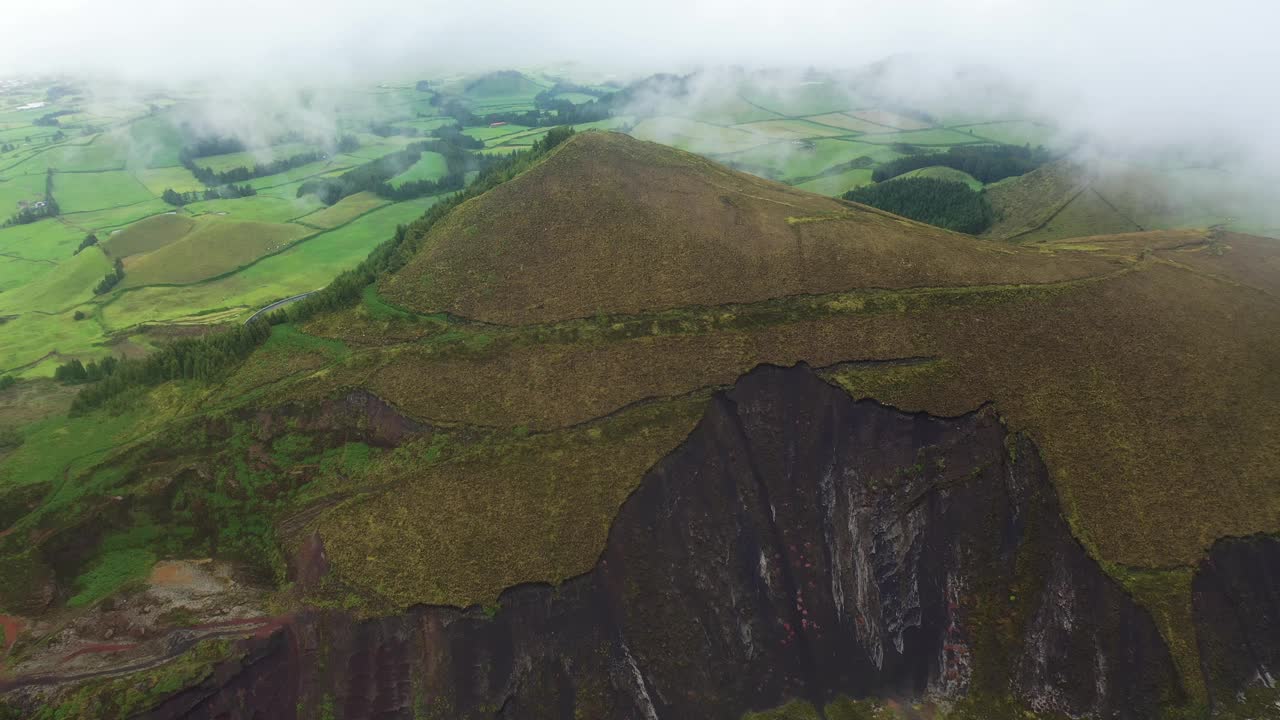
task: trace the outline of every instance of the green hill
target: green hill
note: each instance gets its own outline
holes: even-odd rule
[[[131,386],[98,409],[22,425],[23,444],[0,455],[0,574],[0,611],[28,618],[82,617],[55,647],[43,643],[61,624],[32,624],[6,666],[30,674],[78,648],[107,645],[96,630],[140,598],[165,597],[172,573],[152,560],[226,562],[224,589],[183,612],[148,608],[148,638],[174,627],[227,627],[224,608],[262,620],[244,633],[268,635],[320,608],[325,619],[397,616],[416,605],[484,606],[455,616],[460,628],[531,597],[525,583],[567,584],[598,565],[621,504],[675,452],[723,465],[727,474],[776,473],[781,459],[813,447],[811,411],[785,396],[708,419],[707,408],[733,405],[720,391],[762,364],[806,364],[851,396],[930,416],[937,427],[986,407],[1012,438],[999,454],[1038,453],[1071,534],[1158,626],[1185,693],[1168,704],[1204,702],[1206,690],[1192,618],[1192,575],[1219,538],[1280,532],[1280,494],[1275,493],[1280,406],[1273,370],[1280,365],[1280,249],[1265,239],[1227,233],[1160,231],[1021,245],[960,235],[736,172],[687,153],[609,132],[576,135],[490,190],[397,231],[395,243],[374,257],[393,270],[326,309],[275,327],[255,349],[254,330],[193,359],[189,373],[175,350],[166,369],[182,379]],[[1000,603],[977,606],[963,584],[946,586],[984,667],[1007,684],[988,648],[1026,631],[999,619],[1020,611],[1021,584],[981,590]],[[891,516],[906,517],[922,502],[942,502],[973,473],[901,497],[892,490],[946,469],[925,452],[861,482],[886,489]],[[168,665],[186,674],[134,683],[147,709],[211,674],[191,668],[195,651]],[[899,430],[853,438],[876,450],[931,443],[924,424],[906,416]],[[306,665],[304,684],[356,697],[349,680],[368,675],[363,665],[326,670]],[[734,439],[759,430],[758,417],[788,417],[788,435],[765,432],[777,455],[758,456]],[[701,526],[668,526],[660,513],[638,527],[699,553]],[[661,597],[648,630],[660,638],[698,638]],[[1049,582],[1035,553],[1002,556],[1022,582]],[[1043,180],[1067,200],[1072,186],[1053,175]],[[957,513],[956,522],[985,523],[985,512]],[[442,629],[425,622],[412,632],[434,638]],[[767,578],[772,557],[748,562]],[[85,697],[126,692],[89,685]],[[1035,225],[1031,209],[1007,227]],[[968,457],[968,446],[946,447],[947,457]]]
[[[946,285],[967,286],[1008,283],[1036,283],[1083,277],[1106,270],[1111,261],[1082,255],[1059,256],[995,246],[863,206],[827,198],[728,169],[696,155],[614,133],[586,133],[555,151],[545,162],[481,197],[467,202],[429,232],[422,251],[404,269],[380,282],[379,291],[405,308],[427,313],[443,311],[486,322],[526,324],[612,313],[635,313],[683,306],[754,302],[786,296],[842,291],[857,287],[899,288]]]
[[[469,97],[479,100],[524,96],[532,96],[548,88],[533,81],[518,71],[510,70],[504,70],[483,75],[466,83],[464,87],[464,93]]]

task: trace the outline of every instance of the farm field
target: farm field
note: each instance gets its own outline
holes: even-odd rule
[[[57,353],[62,356],[88,358],[106,356],[109,352],[97,345],[101,340],[101,326],[93,319],[76,320],[72,310],[58,314],[27,313],[6,322],[1,327],[6,342],[0,345],[0,373],[21,370],[38,361],[50,353]],[[48,367],[49,375],[53,368]]]
[[[57,220],[43,220],[38,222],[4,228],[0,228],[0,255],[50,263],[57,263],[71,256],[85,234],[78,229]]]
[[[62,261],[58,265],[34,280],[11,291],[0,293],[0,314],[27,313],[31,312],[51,314],[66,311],[93,298],[93,288],[102,277],[111,270],[111,264],[100,249],[92,247]],[[7,333],[8,323],[0,327],[0,332]]]
[[[45,175],[17,175],[0,180],[0,222],[20,210],[20,203],[29,203],[44,200],[45,186]]]
[[[393,234],[397,225],[406,223],[420,216],[437,198],[431,197],[391,205],[368,214],[339,229],[315,235],[279,254],[265,258],[236,273],[210,281],[177,287],[148,287],[121,293],[103,307],[101,313],[103,323],[109,330],[117,330],[149,322],[189,321],[198,313],[215,308],[238,308],[246,313],[276,300],[322,287],[340,272],[356,265],[374,248]]]
[[[805,116],[846,111],[856,107],[865,106],[866,102],[848,89],[831,82],[813,81],[787,87],[781,87],[772,84],[764,86],[748,82],[741,88],[740,93],[744,100],[774,113],[789,116]]]
[[[72,213],[65,213],[59,216],[60,221],[78,228],[86,233],[109,228],[115,228],[155,215],[173,211],[173,207],[158,199],[153,198],[132,204],[93,211]]]
[[[970,175],[960,170],[944,166],[933,166],[907,172],[897,178],[912,178],[919,177],[964,183],[973,190],[980,190],[984,187],[983,183]]]
[[[0,254],[0,294],[9,291],[32,282],[49,272],[56,266],[52,261],[27,260],[23,258]]]
[[[154,195],[159,196],[167,189],[172,189],[180,193],[203,190],[204,186],[187,168],[180,166],[132,170],[134,177],[150,192]]]
[[[820,139],[813,141],[813,148],[798,147],[790,143],[779,143],[724,156],[724,160],[759,174],[777,173],[776,179],[786,182],[798,182],[812,179],[832,167],[865,158],[864,164],[868,168],[875,164],[902,156],[888,147],[843,139]]]
[[[392,178],[389,182],[394,188],[404,183],[419,180],[438,180],[447,173],[447,164],[443,155],[435,152],[425,151],[417,163],[402,173]]]
[[[507,124],[494,127],[490,126],[485,126],[468,128],[462,132],[466,135],[486,143],[506,137],[515,135],[530,130],[530,128],[526,126],[515,124]]]
[[[905,143],[910,145],[939,146],[943,147],[984,142],[983,140],[970,135],[953,130],[945,129],[924,129],[919,130],[878,134],[868,134],[858,137],[862,142],[881,144]]]
[[[314,231],[296,225],[234,220],[205,216],[197,219],[195,227],[176,240],[154,251],[131,258],[125,262],[126,274],[121,287],[134,288],[146,285],[192,283],[226,273],[244,266],[265,255],[281,251],[291,243]]]
[[[688,119],[672,117],[642,119],[632,130],[630,134],[640,139],[663,143],[693,152],[711,154],[728,153],[758,146],[770,142],[767,137],[739,129],[722,127]]]
[[[194,159],[195,165],[217,172],[223,172],[239,167],[252,168],[256,165],[289,158],[306,153],[322,151],[318,147],[303,143],[289,143],[273,146],[252,149],[240,152],[202,157]]]
[[[796,186],[804,190],[837,198],[853,188],[872,183],[872,169],[854,169],[837,174],[821,177],[801,183]]]
[[[850,116],[889,128],[907,131],[912,130],[922,130],[930,127],[929,123],[921,120],[890,111],[879,109],[862,109],[848,112]]]
[[[112,256],[122,258],[155,251],[178,240],[192,230],[196,224],[191,218],[175,211],[150,217],[137,222],[104,238],[99,238],[101,246]]]
[[[265,193],[243,198],[200,201],[186,205],[183,210],[193,215],[209,214],[223,216],[238,220],[251,220],[274,223],[291,221],[323,208],[323,204],[313,194],[296,198],[296,185],[288,185],[281,188],[291,188],[292,192],[283,189],[279,196]]]
[[[130,147],[120,137],[99,135],[89,139],[79,138],[80,144],[70,142],[49,148],[33,155],[13,167],[0,170],[0,175],[9,176],[17,174],[43,174],[50,168],[67,172],[88,172],[125,169]]]
[[[346,224],[358,217],[387,204],[388,201],[370,192],[362,192],[348,196],[331,206],[320,209],[297,219],[299,224],[328,230]]]
[[[772,139],[795,139],[849,135],[849,133],[841,129],[821,125],[803,120],[786,119],[784,120],[769,120],[745,123],[734,125],[733,128],[768,136]]]
[[[1015,145],[1051,145],[1057,135],[1055,128],[1033,121],[1005,121],[956,126],[952,127],[954,131],[970,134],[984,140]]]
[[[128,172],[123,171],[91,172],[55,172],[53,183],[53,193],[63,212],[70,213],[95,211],[140,203],[155,198],[152,194]]]
[[[826,114],[810,116],[805,119],[811,122],[857,133],[880,133],[891,132],[895,130],[843,113],[828,113]]]
[[[672,114],[715,125],[730,125],[778,119],[782,119],[784,115],[752,103],[737,94],[723,94],[702,99],[694,108],[683,110],[679,108],[673,108],[668,111]]]

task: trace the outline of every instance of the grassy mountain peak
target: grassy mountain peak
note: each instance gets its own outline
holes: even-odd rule
[[[424,312],[446,311],[459,316],[496,323],[526,324],[613,313],[634,313],[692,305],[756,302],[773,298],[874,287],[892,288],[1050,282],[1093,275],[1106,269],[1106,261],[1094,257],[1057,255],[1000,245],[924,225],[868,207],[816,195],[723,167],[690,153],[616,133],[580,133],[531,170],[460,207],[432,229],[419,253],[404,269],[380,282],[379,291],[403,307]]]

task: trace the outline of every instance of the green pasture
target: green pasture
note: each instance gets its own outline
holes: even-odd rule
[[[729,153],[755,147],[769,142],[768,138],[745,130],[722,127],[683,118],[669,117],[644,119],[632,129],[631,136],[670,145],[693,152],[705,154]]]
[[[106,328],[115,330],[149,322],[179,321],[208,310],[238,308],[248,311],[282,298],[323,287],[339,273],[354,266],[364,259],[373,248],[390,238],[399,224],[405,224],[419,217],[438,197],[430,197],[391,205],[365,215],[343,227],[313,236],[282,253],[265,258],[238,272],[213,280],[179,287],[147,287],[120,293],[103,307],[101,315]]]
[[[346,197],[331,206],[320,209],[296,220],[301,224],[322,229],[331,229],[344,225],[358,217],[388,203],[388,201],[371,192],[361,192]]]
[[[676,107],[671,108],[672,113],[710,124],[725,126],[781,118],[782,114],[754,105],[737,94],[727,94],[719,96],[707,97],[685,109]]]
[[[78,254],[61,261],[58,265],[34,280],[11,291],[0,293],[0,314],[25,313],[35,311],[54,313],[68,310],[93,298],[93,288],[113,267],[99,248],[90,247]],[[0,328],[0,335],[7,335],[8,323]]]
[[[107,355],[106,351],[96,345],[102,340],[102,330],[99,324],[91,317],[76,321],[72,310],[56,315],[31,312],[25,313],[0,325],[0,368],[11,370],[30,365],[51,352],[88,359],[92,357]]]
[[[159,196],[167,189],[172,189],[178,192],[202,191],[205,187],[188,169],[182,166],[132,170],[134,177],[153,195]]]
[[[195,215],[206,214],[224,216],[238,220],[251,220],[276,223],[285,222],[299,218],[324,207],[322,203],[312,194],[300,198],[296,197],[296,188],[299,183],[280,188],[292,188],[293,192],[284,191],[279,196],[265,193],[242,198],[201,201],[185,206],[186,211]]]
[[[179,155],[183,142],[182,134],[173,122],[168,113],[160,113],[136,120],[129,124],[127,131],[132,153],[141,167],[161,168],[179,165],[180,159]]]
[[[197,158],[194,162],[199,166],[217,172],[223,172],[240,167],[252,168],[256,165],[289,158],[302,154],[321,150],[321,148],[304,143],[288,143],[279,145],[253,149],[245,151]]]
[[[86,233],[57,219],[46,219],[33,223],[0,228],[0,255],[57,263],[71,257]]]
[[[768,136],[772,140],[786,140],[825,137],[840,136],[850,134],[844,130],[802,120],[784,119],[786,120],[771,120],[734,125],[735,128]]]
[[[337,170],[345,170],[366,160],[339,155],[326,160],[322,160],[297,167],[285,172],[253,179],[246,183],[261,193],[280,195],[277,189],[281,186],[295,184],[296,192],[296,184],[306,179]]]
[[[781,115],[790,117],[839,112],[866,106],[867,101],[847,89],[829,81],[812,81],[790,86],[763,86],[747,83],[740,90],[740,95],[745,101]]]
[[[877,133],[892,132],[893,129],[842,113],[828,113],[824,114],[811,116],[805,119],[811,122],[856,133]]]
[[[72,225],[85,233],[119,227],[144,218],[173,211],[174,208],[161,200],[155,198],[124,206],[86,212],[68,213],[64,211],[58,220]]]
[[[955,131],[978,139],[1014,145],[1050,145],[1056,136],[1055,129],[1047,125],[1031,121],[1007,121],[1005,122],[984,123],[951,128]]]
[[[0,222],[17,212],[20,208],[19,202],[36,202],[44,199],[46,183],[44,175],[18,175],[0,180]]]
[[[154,199],[154,195],[125,170],[89,173],[73,172],[60,172],[54,174],[54,195],[63,213],[84,212],[131,205]]]
[[[121,258],[155,251],[178,240],[192,230],[196,224],[189,216],[175,212],[170,212],[149,217],[132,224],[105,237],[99,237],[100,243],[111,256]]]
[[[930,178],[947,181],[959,182],[965,184],[973,190],[980,190],[984,187],[983,183],[967,173],[963,171],[945,166],[930,166],[905,173],[899,178],[913,178],[917,177]]]
[[[12,257],[0,254],[0,293],[10,291],[34,281],[52,270],[55,266],[54,262],[48,261],[29,260],[18,257]],[[0,324],[0,335],[3,335],[3,326]]]
[[[389,182],[394,188],[406,182],[421,180],[437,180],[447,174],[447,164],[443,155],[435,152],[423,152],[419,161],[402,173],[392,178]]]
[[[769,176],[775,176],[786,182],[795,182],[814,178],[830,168],[866,157],[867,168],[897,158],[900,154],[887,147],[844,139],[821,139],[813,141],[813,148],[798,147],[790,142],[777,143],[725,156],[723,160],[739,164],[750,171]]]
[[[467,128],[463,130],[463,134],[486,143],[509,136],[515,135],[530,129],[529,127],[515,124],[501,125],[503,126],[493,127],[484,126]]]
[[[313,231],[296,225],[232,220],[214,216],[197,217],[195,227],[178,239],[152,252],[132,258],[126,262],[126,274],[121,287],[130,288],[156,284],[183,284],[196,282],[229,272],[246,265],[265,255],[279,251]]]
[[[981,138],[949,129],[925,129],[915,131],[893,132],[881,134],[869,134],[860,136],[859,140],[869,143],[884,144],[904,143],[914,145],[940,147],[979,143],[984,142]]]
[[[914,130],[921,130],[929,128],[930,124],[919,119],[884,109],[866,109],[848,112],[850,116],[892,129],[907,131]]]
[[[596,99],[594,96],[583,93],[571,92],[558,93],[554,97],[555,99],[566,100],[576,105],[590,103]]]
[[[94,137],[86,144],[62,143],[35,154],[8,170],[0,171],[6,177],[18,174],[43,175],[49,168],[70,173],[89,172],[109,170],[119,170],[124,168],[129,154],[129,146],[119,138],[103,134]]]
[[[800,189],[832,197],[837,197],[854,188],[871,183],[872,169],[855,169],[840,173],[817,178],[797,185]]]

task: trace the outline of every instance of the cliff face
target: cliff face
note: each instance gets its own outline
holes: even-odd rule
[[[953,419],[904,414],[868,401],[856,402],[806,368],[758,368],[713,400],[691,436],[652,470],[621,509],[595,570],[558,587],[522,586],[506,592],[495,611],[416,608],[400,616],[357,622],[337,611],[299,616],[272,637],[258,640],[249,657],[168,700],[152,717],[321,717],[330,710],[343,719],[417,717],[592,718],[734,718],[799,697],[820,703],[835,696],[1012,698],[1034,710],[1106,717],[1152,717],[1162,704],[1182,699],[1172,662],[1151,619],[1088,556],[1069,533],[1043,466],[1029,444],[1007,436],[993,413],[984,411]]]
[[[1216,543],[1202,564],[1193,582],[1193,605],[1203,672],[1210,690],[1210,701],[1216,706],[1243,704],[1242,714],[1256,713],[1254,717],[1275,717],[1280,711],[1275,694],[1269,702],[1258,696],[1260,690],[1275,693],[1280,681],[1280,538],[1259,537],[1226,539]],[[1252,703],[1262,707],[1249,708]]]

